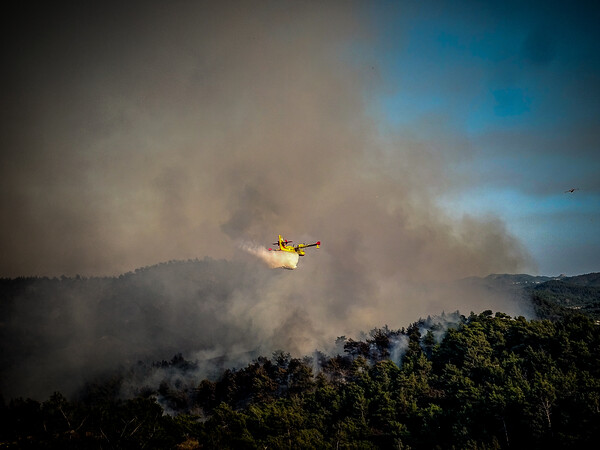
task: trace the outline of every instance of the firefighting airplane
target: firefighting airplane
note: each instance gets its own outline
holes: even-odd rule
[[[295,246],[287,244],[293,242],[285,239],[280,235],[278,235],[278,242],[272,244],[280,247],[275,249],[271,248],[267,249],[270,251],[284,251],[293,253],[297,253],[300,256],[304,256],[305,254],[304,248],[312,247],[316,246],[316,248],[320,248],[320,240],[313,244],[299,244]]]

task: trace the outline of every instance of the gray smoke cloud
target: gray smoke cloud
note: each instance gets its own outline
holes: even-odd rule
[[[87,368],[131,361],[136,354],[161,359],[182,348],[215,354],[250,350],[239,342],[252,342],[252,348],[303,353],[333,345],[336,335],[348,335],[386,323],[398,327],[439,310],[495,309],[520,314],[516,303],[437,288],[435,284],[467,276],[528,270],[533,264],[524,249],[497,218],[449,217],[437,204],[438,195],[463,186],[448,164],[470,157],[469,141],[451,128],[451,119],[442,116],[423,134],[404,135],[385,127],[385,120],[369,107],[369,98],[385,89],[376,72],[377,60],[364,60],[360,49],[370,44],[374,31],[360,2],[265,2],[182,2],[174,5],[151,1],[118,7],[74,6],[61,10],[23,10],[16,16],[7,50],[14,59],[4,78],[1,163],[0,204],[9,219],[1,223],[0,274],[6,277],[29,275],[115,275],[159,262],[208,256],[245,263],[254,269],[239,276],[253,278],[252,287],[228,287],[221,302],[215,301],[218,284],[198,285],[199,294],[176,301],[180,287],[167,279],[156,281],[172,304],[160,306],[166,315],[159,328],[131,327],[131,337],[100,329],[106,317],[85,292],[71,302],[74,310],[62,326],[49,315],[34,318],[20,309],[12,312],[11,323],[44,324],[41,339],[60,336],[55,352],[44,361],[26,360],[24,372],[48,371],[67,360],[84,379]],[[258,260],[236,244],[241,241],[269,244],[279,234],[298,242],[322,241],[321,249],[306,253],[295,271],[264,272]],[[135,303],[120,305],[124,320],[137,321],[144,308]],[[80,346],[81,342],[102,343],[102,348]]]

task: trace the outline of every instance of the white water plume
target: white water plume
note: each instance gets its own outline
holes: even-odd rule
[[[243,243],[240,247],[247,252],[259,258],[269,267],[274,269],[277,268],[283,268],[292,270],[297,268],[299,257],[298,253],[283,251],[270,251],[265,248],[255,244]]]

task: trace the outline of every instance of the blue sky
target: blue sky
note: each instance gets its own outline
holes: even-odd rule
[[[539,273],[552,275],[562,273],[577,274],[600,270],[600,50],[599,8],[577,3],[517,2],[383,2],[374,14],[378,26],[376,63],[386,88],[376,101],[390,127],[426,137],[437,132],[427,125],[426,117],[443,117],[446,124],[470,144],[463,158],[449,161],[448,170],[469,181],[466,187],[455,189],[439,198],[439,203],[452,215],[498,216],[505,222],[507,229],[520,239],[536,260]],[[574,193],[563,192],[578,187]]]

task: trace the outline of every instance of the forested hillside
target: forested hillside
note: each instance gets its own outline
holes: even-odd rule
[[[89,384],[75,401],[56,393],[44,402],[16,399],[1,402],[2,447],[7,448],[351,448],[405,448],[420,449],[443,448],[594,448],[600,438],[600,327],[583,314],[569,315],[556,321],[533,320],[487,311],[466,317],[455,313],[440,319],[421,320],[405,329],[393,330],[386,328],[372,330],[364,340],[338,339],[345,352],[332,357],[320,353],[300,359],[283,352],[258,358],[243,368],[226,370],[215,380],[199,379],[188,385],[174,374],[194,373],[194,363],[181,356],[146,367],[139,366],[113,375],[101,383]],[[136,397],[125,399],[119,397],[123,384],[145,372],[165,375],[158,391],[140,384]]]
[[[498,294],[516,299],[516,301],[531,305],[533,314],[538,318],[554,320],[558,320],[563,317],[575,314],[584,314],[596,320],[600,320],[600,273],[591,273],[570,277],[562,275],[556,277],[540,276],[533,276],[525,274],[493,274],[483,278],[473,277],[460,281],[461,285],[478,287],[482,293]]]
[[[558,318],[574,314],[582,313],[592,318],[597,321],[600,321],[600,274],[595,273],[572,277],[556,279],[547,281],[532,288],[528,289],[538,317],[548,318],[554,320]]]
[[[207,259],[161,264],[112,278],[25,278],[0,280],[0,334],[1,342],[0,447],[5,448],[394,448],[594,448],[600,434],[600,274],[590,274],[573,277],[534,277],[527,275],[493,275],[461,281],[461,287],[475,287],[477,294],[511,298],[507,305],[522,303],[536,315],[536,320],[489,311],[466,316],[458,312],[420,320],[403,329],[377,328],[359,338],[338,337],[333,351],[292,358],[287,349],[259,354],[254,344],[267,337],[248,317],[240,313],[240,303],[249,311],[259,306],[264,286],[281,273],[253,271],[243,264]],[[39,395],[12,395],[14,386]],[[176,355],[164,362],[153,355]],[[301,327],[306,321],[277,325]],[[270,345],[277,343],[277,335],[270,335]]]

